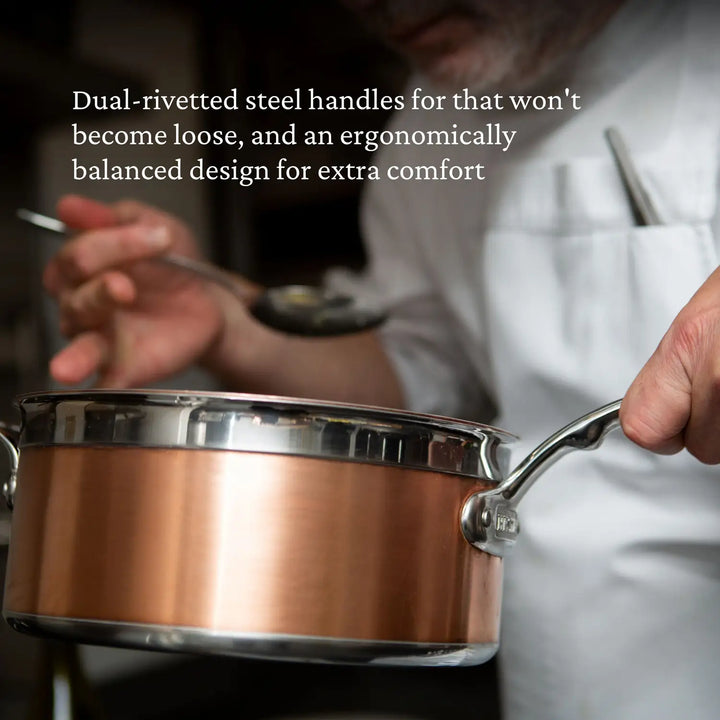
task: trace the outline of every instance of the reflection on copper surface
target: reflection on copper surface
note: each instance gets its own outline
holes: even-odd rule
[[[497,641],[502,560],[468,546],[459,529],[459,515],[464,499],[483,486],[473,479],[425,471],[321,459],[213,450],[67,447],[29,447],[22,451],[5,594],[5,611],[65,617],[197,627],[215,631],[273,633],[379,640],[449,643]]]

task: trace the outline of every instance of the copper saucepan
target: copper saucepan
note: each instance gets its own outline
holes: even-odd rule
[[[14,507],[3,615],[16,630],[96,644],[285,659],[359,663],[438,665],[476,664],[490,659],[498,647],[503,556],[518,534],[516,504],[538,474],[569,449],[595,447],[618,422],[619,401],[590,413],[551,437],[508,473],[510,434],[487,426],[439,417],[367,407],[265,396],[167,391],[69,391],[22,396],[18,401],[22,416],[20,436],[0,435],[12,459],[12,475],[5,484],[6,499]]]

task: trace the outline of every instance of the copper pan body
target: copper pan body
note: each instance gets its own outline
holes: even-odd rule
[[[52,447],[27,449],[22,452],[6,583],[4,613],[204,629],[214,632],[264,634],[432,644],[497,644],[502,560],[470,547],[459,530],[458,517],[465,497],[483,487],[479,482],[438,473],[310,458],[211,450]]]
[[[491,658],[498,644],[502,574],[502,558],[473,546],[462,532],[461,517],[469,497],[497,486],[503,472],[504,434],[458,421],[372,408],[259,396],[162,392],[70,392],[27,396],[19,402],[24,421],[18,438],[2,442],[16,457],[17,478],[7,499],[15,502],[2,613],[15,629],[82,642],[301,660],[403,664],[473,664]]]

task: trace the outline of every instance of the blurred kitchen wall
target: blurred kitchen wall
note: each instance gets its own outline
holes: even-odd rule
[[[176,158],[192,156],[198,149],[167,145],[123,146],[75,146],[72,141],[71,122],[86,130],[145,130],[153,132],[171,127],[173,122],[180,122],[185,128],[197,131],[204,125],[201,114],[163,110],[156,112],[74,112],[41,132],[38,137],[37,158],[37,208],[52,215],[58,198],[68,192],[83,194],[107,202],[129,197],[154,205],[180,217],[189,225],[207,255],[212,258],[215,250],[211,247],[208,188],[204,183],[185,181],[97,181],[72,179],[72,159],[76,157],[83,166],[99,164],[104,156],[119,165],[171,165]],[[166,94],[185,94],[203,87],[198,50],[201,40],[196,15],[190,7],[111,0],[104,2],[81,0],[74,7],[73,54],[90,66],[104,69],[117,76],[97,88],[115,94],[128,86],[151,94],[156,87]],[[156,384],[176,388],[214,389],[214,381],[199,371],[193,370]],[[63,338],[58,334],[54,302],[46,300],[44,304],[47,347],[51,353],[62,346]],[[47,232],[37,231],[43,263],[58,247],[60,240]],[[93,94],[93,89],[79,77],[73,88]],[[238,236],[235,242],[247,244],[247,237]]]
[[[38,140],[38,201],[42,209],[52,213],[57,197],[66,192],[82,193],[107,202],[130,196],[181,216],[194,230],[199,241],[209,250],[208,198],[206,184],[197,182],[123,181],[104,182],[72,179],[71,158],[77,157],[86,164],[99,161],[103,155],[109,155],[116,164],[170,164],[184,149],[173,145],[93,147],[88,145],[73,147],[70,124],[76,122],[85,129],[134,129],[154,131],[167,128],[175,121],[190,129],[199,130],[204,120],[199,113],[160,110],[156,112],[105,112],[77,111],[40,133]],[[111,91],[125,79],[131,87],[152,93],[156,87],[166,94],[183,94],[203,88],[198,53],[200,28],[192,9],[168,4],[130,2],[123,0],[78,0],[75,9],[73,54],[78,58],[116,74],[117,78],[105,85]],[[79,78],[74,84],[76,90],[93,90]]]

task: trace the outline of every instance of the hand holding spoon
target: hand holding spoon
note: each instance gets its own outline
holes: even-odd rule
[[[251,314],[260,322],[267,326],[286,333],[304,336],[335,336],[368,330],[381,324],[386,318],[386,313],[382,310],[358,306],[354,299],[315,287],[300,285],[280,286],[264,290],[259,295],[248,293],[232,274],[212,264],[176,254],[169,253],[152,258],[153,260],[194,274],[225,289],[247,306]],[[17,209],[17,217],[38,227],[60,234],[67,235],[72,231],[60,220],[25,209]]]

